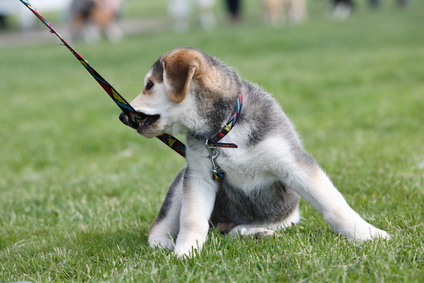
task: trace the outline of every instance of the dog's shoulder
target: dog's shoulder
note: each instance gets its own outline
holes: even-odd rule
[[[242,96],[243,94],[243,106],[238,124],[234,129],[244,129],[237,134],[244,137],[247,146],[254,146],[263,141],[268,137],[277,137],[293,139],[291,142],[297,142],[298,138],[293,126],[290,120],[281,107],[277,100],[262,88],[257,85],[247,81],[243,81]]]

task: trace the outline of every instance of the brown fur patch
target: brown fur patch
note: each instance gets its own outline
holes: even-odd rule
[[[164,55],[162,59],[166,76],[165,75],[165,80],[169,86],[168,94],[171,100],[176,103],[180,103],[186,96],[192,79],[195,74],[201,69],[199,63],[202,59],[202,54],[196,50],[190,49],[176,49],[171,52]]]
[[[183,47],[174,49],[161,57],[166,75],[165,79],[169,85],[168,94],[171,100],[177,103],[181,102],[187,94],[191,83],[194,82],[204,91],[202,93],[207,96],[206,89],[210,95],[225,97],[235,97],[239,94],[239,90],[241,86],[240,80],[234,72],[216,59],[196,49]]]

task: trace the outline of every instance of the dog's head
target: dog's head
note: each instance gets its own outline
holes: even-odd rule
[[[237,96],[238,91],[230,90],[234,88],[239,89],[240,83],[233,71],[221,64],[218,60],[196,49],[190,48],[177,48],[161,56],[153,65],[145,77],[144,90],[130,103],[133,107],[143,118],[137,127],[137,132],[146,137],[154,137],[164,133],[179,134],[189,131],[196,131],[195,127],[200,127],[202,123],[199,112],[204,104],[212,104],[217,100],[229,99]],[[130,126],[127,115],[121,113],[120,119],[125,124]]]

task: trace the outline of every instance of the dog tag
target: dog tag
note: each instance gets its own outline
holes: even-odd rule
[[[215,147],[211,146],[207,146],[207,147],[209,151],[209,156],[208,156],[210,159],[212,164],[211,175],[212,180],[220,180],[224,179],[225,175],[224,169],[223,171],[216,162],[215,160],[218,156],[219,154],[219,150]]]
[[[225,172],[218,166],[219,167],[212,168],[211,171],[211,178],[214,180],[220,180],[224,179],[225,175]]]

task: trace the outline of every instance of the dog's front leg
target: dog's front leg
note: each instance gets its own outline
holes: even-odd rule
[[[194,256],[196,250],[200,251],[206,239],[209,228],[209,220],[213,209],[216,196],[217,185],[214,181],[207,177],[196,169],[192,169],[188,168],[186,174],[184,182],[182,205],[180,217],[180,231],[178,235],[174,252],[177,256],[181,258],[185,256]]]

